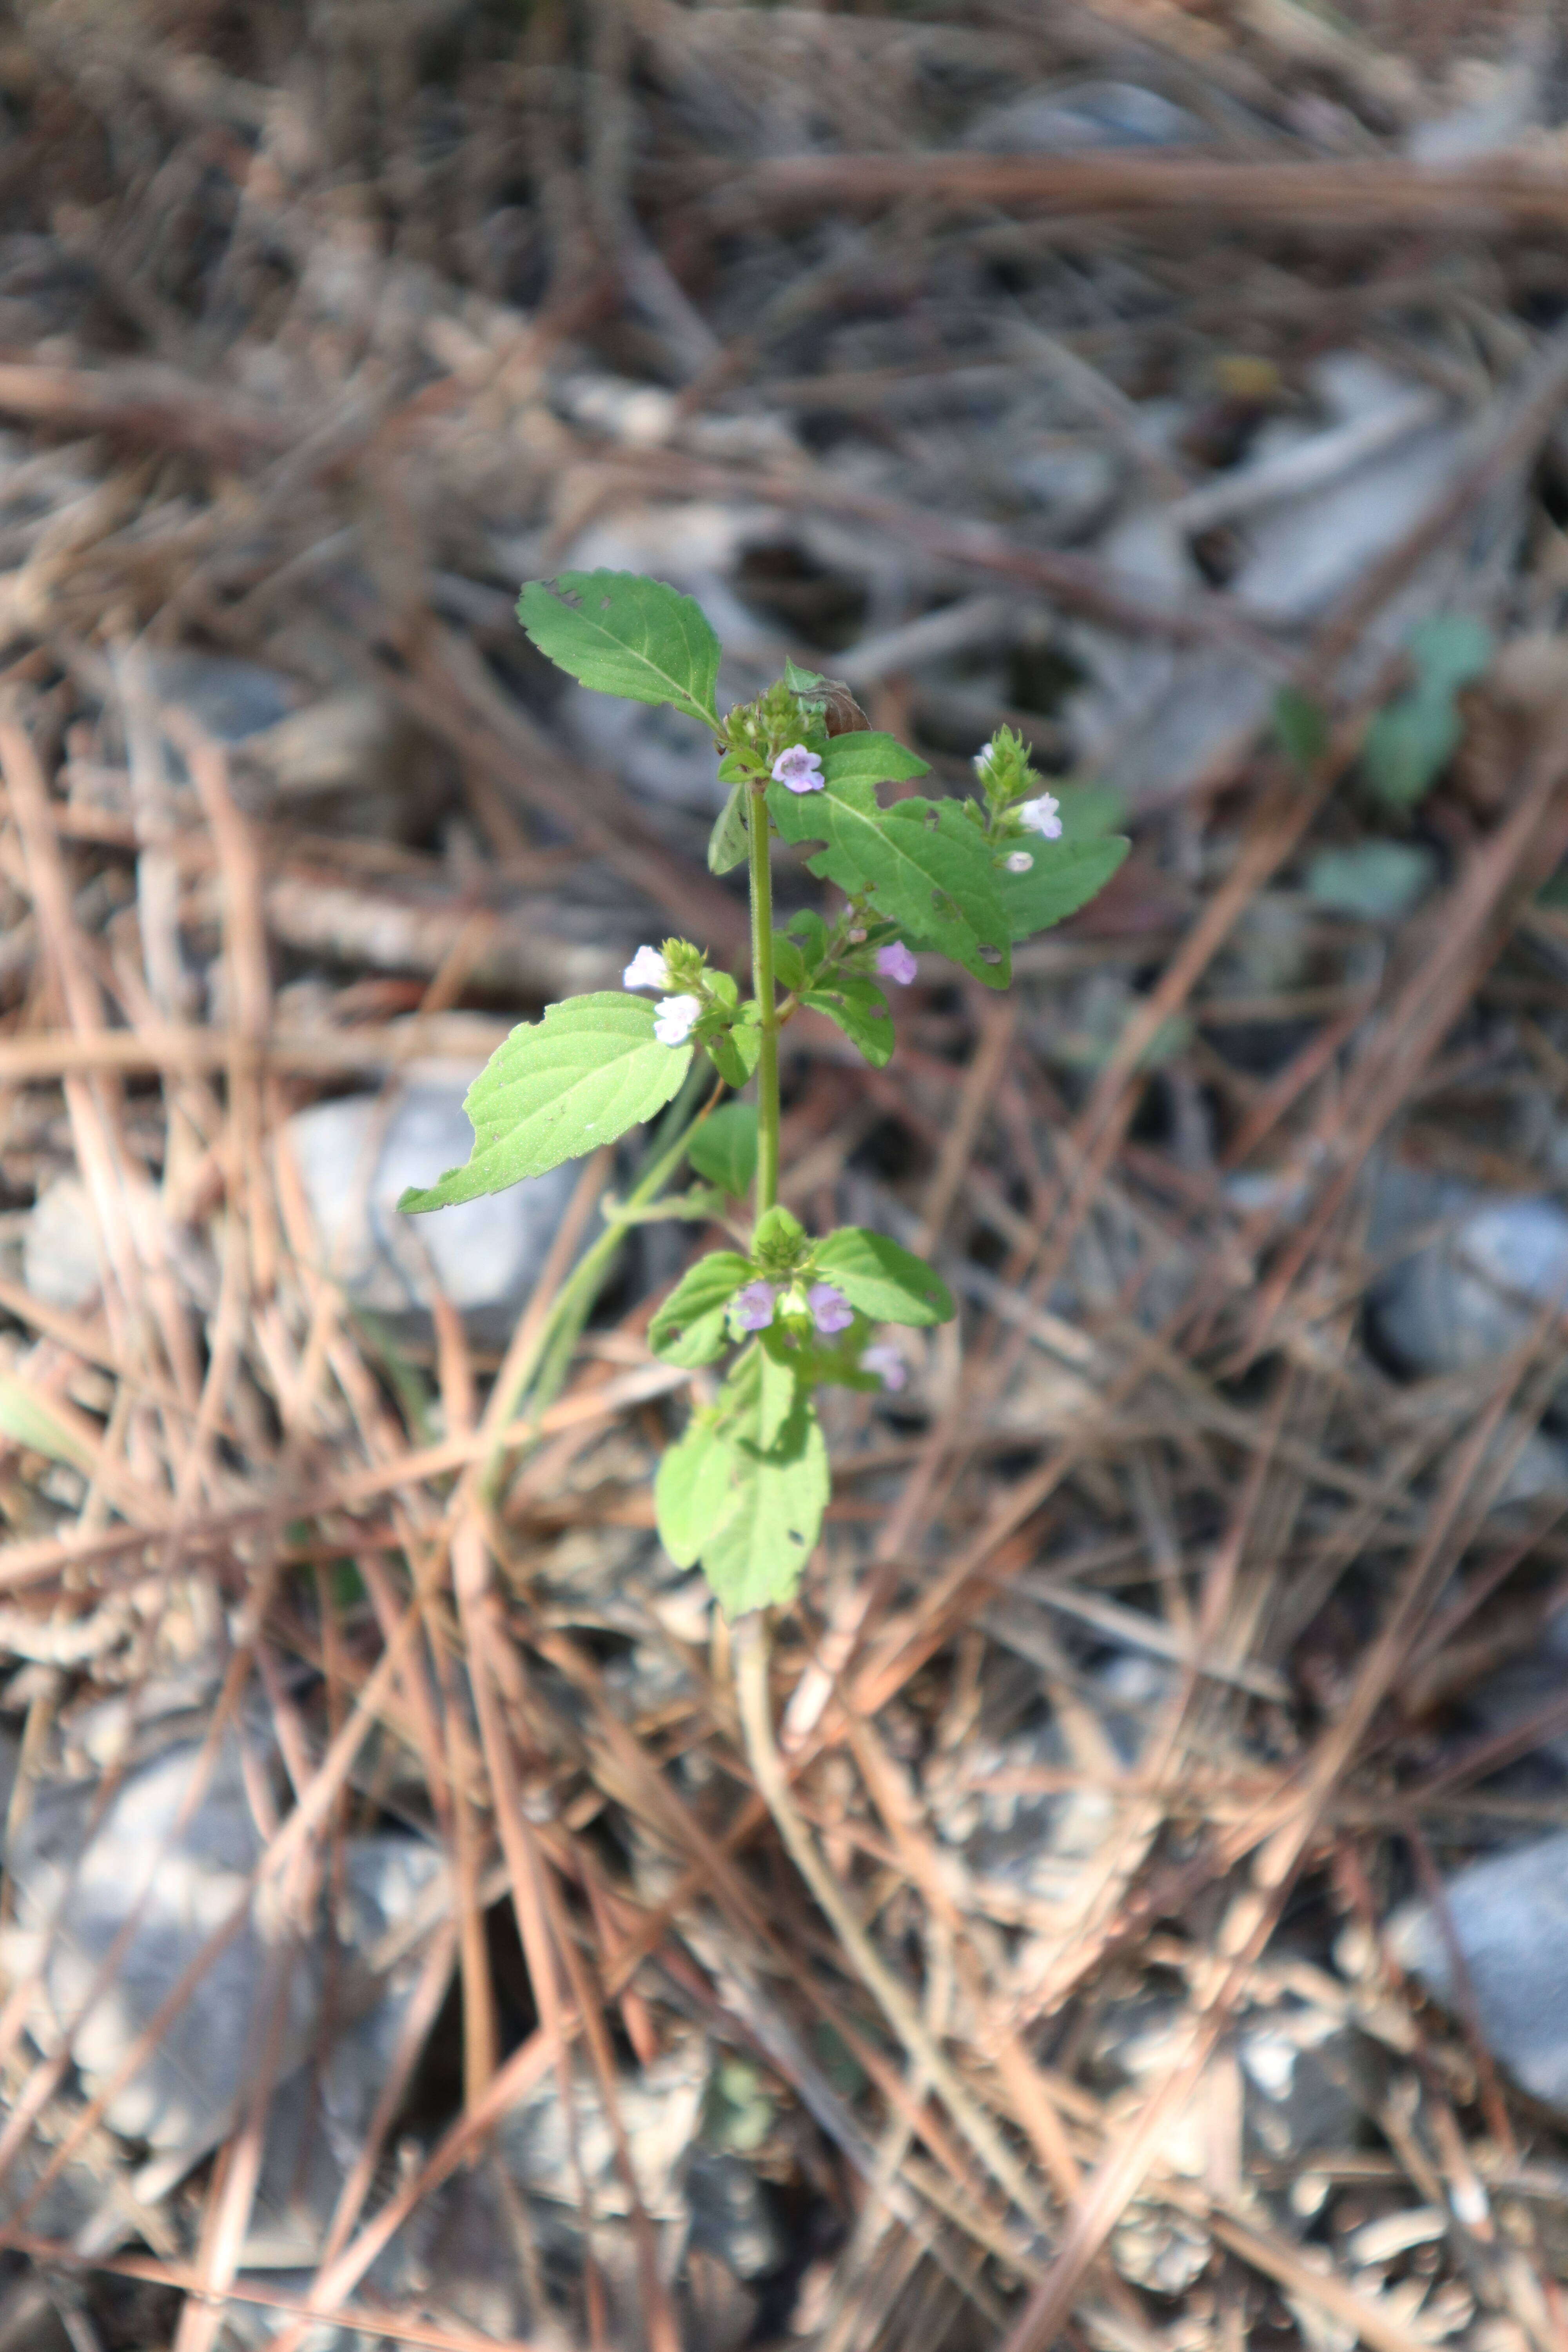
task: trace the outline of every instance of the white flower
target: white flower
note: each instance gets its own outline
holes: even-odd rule
[[[1020,803],[1016,813],[1024,826],[1048,839],[1061,838],[1063,829],[1059,812],[1059,803],[1056,797],[1047,793]]]
[[[664,956],[654,947],[646,944],[639,947],[623,974],[623,985],[626,990],[647,989],[664,990],[669,986],[669,976]]]
[[[1008,854],[1005,860],[1005,870],[1014,874],[1023,874],[1032,870],[1035,861],[1032,853],[1020,850]]]
[[[994,745],[988,742],[980,749],[973,756],[973,764],[978,777],[984,781],[989,772],[994,752]]]
[[[681,994],[664,997],[656,1009],[654,1034],[658,1043],[673,1047],[686,1043],[701,1011],[701,1000],[695,995]]]

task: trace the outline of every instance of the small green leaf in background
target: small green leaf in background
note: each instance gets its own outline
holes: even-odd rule
[[[771,1330],[764,1338],[774,1339],[774,1347],[762,1345],[757,1351],[759,1380],[754,1444],[766,1454],[781,1444],[800,1394],[800,1367],[790,1360],[790,1351],[781,1344],[783,1335]]]
[[[625,698],[671,706],[710,728],[717,726],[716,688],[721,656],[720,643],[697,602],[663,583],[626,572],[601,571],[590,573],[570,572],[524,586],[517,610],[523,628],[538,650],[584,686]]]
[[[1272,709],[1273,732],[1281,750],[1293,765],[1304,772],[1311,770],[1328,749],[1331,732],[1328,716],[1319,702],[1294,687],[1285,686],[1277,694]]]
[[[735,1505],[701,1547],[700,1563],[726,1618],[731,1620],[755,1608],[783,1604],[792,1597],[816,1542],[829,1496],[829,1471],[826,1446],[814,1408],[797,1389],[793,1408],[775,1445],[765,1452],[742,1439],[734,1445]]]
[[[748,1194],[753,1179],[758,1151],[758,1115],[754,1105],[727,1102],[716,1109],[693,1131],[687,1153],[691,1167],[736,1200]]]
[[[695,1415],[682,1438],[664,1453],[655,1481],[656,1518],[660,1540],[675,1565],[685,1570],[695,1566],[703,1547],[736,1504],[735,1459],[728,1440],[710,1414]]]
[[[1020,845],[1036,858],[1032,869],[1020,875],[1002,869],[994,877],[1015,945],[1059,922],[1089,902],[1120,867],[1131,845],[1126,837],[1114,835],[1096,839],[1048,842],[1035,836]]]
[[[1417,804],[1436,780],[1458,747],[1463,728],[1456,699],[1459,691],[1483,675],[1492,658],[1493,640],[1484,625],[1465,615],[1436,615],[1412,631],[1406,646],[1416,675],[1412,688],[1376,714],[1363,746],[1362,767],[1370,788],[1384,803],[1405,809]]]
[[[873,1321],[921,1327],[952,1319],[956,1308],[946,1286],[930,1266],[888,1237],[867,1229],[847,1227],[830,1234],[815,1251],[816,1272],[841,1290],[850,1305]]]
[[[724,1314],[731,1297],[753,1276],[748,1260],[734,1252],[713,1252],[700,1260],[685,1276],[651,1320],[648,1336],[650,1348],[661,1359],[690,1369],[716,1360],[729,1343]]]
[[[599,992],[549,1005],[541,1023],[521,1024],[502,1043],[468,1090],[464,1107],[476,1135],[470,1159],[426,1189],[408,1188],[397,1204],[401,1213],[417,1213],[495,1192],[615,1139],[663,1108],[679,1093],[691,1058],[691,1046],[666,1047],[654,1037],[655,1006],[643,999],[617,992]]]
[[[1321,850],[1312,860],[1306,877],[1307,896],[1315,905],[1331,912],[1377,921],[1393,921],[1404,916],[1425,896],[1435,879],[1436,861],[1433,852],[1421,845],[1371,839],[1351,848]]]
[[[717,875],[726,874],[745,862],[749,853],[749,834],[746,806],[749,786],[742,782],[732,786],[710,835],[707,851],[707,861],[710,870]]]

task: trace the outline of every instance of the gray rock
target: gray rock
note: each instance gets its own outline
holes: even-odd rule
[[[733,2153],[703,2149],[691,2158],[684,2186],[690,2216],[690,2243],[718,2257],[739,2281],[757,2281],[778,2268],[788,2251],[755,2168]]]
[[[318,1104],[290,1118],[285,1132],[316,1223],[322,1267],[342,1283],[353,1304],[390,1317],[426,1314],[431,1288],[424,1255],[442,1292],[479,1329],[502,1331],[536,1277],[577,1180],[570,1164],[494,1195],[407,1220],[397,1216],[395,1203],[408,1184],[426,1185],[468,1157],[473,1133],[462,1108],[463,1088],[453,1081],[420,1075],[393,1097],[353,1096]]]
[[[107,2081],[210,1937],[241,1906],[244,1922],[163,2030],[156,2050],[108,2105],[109,2127],[161,2152],[193,2158],[228,2129],[258,2059],[256,2038],[268,2006],[280,1933],[276,1886],[247,1907],[246,1881],[263,1850],[239,1741],[229,1738],[186,1820],[201,1746],[181,1741],[128,1773],[89,1831],[98,1784],[89,1780],[47,1786],[38,1792],[8,1858],[16,1920],[0,1934],[0,1968],[13,1980],[39,1958],[43,1972],[29,2027],[42,2047],[52,2048],[90,1995],[100,1966],[134,1909],[141,1912],[111,1980],[72,2035],[73,2056],[89,2082]],[[366,1955],[441,1872],[440,1855],[409,1839],[349,1840],[339,1939]],[[283,2073],[309,2053],[320,2017],[324,1975],[321,1938],[304,1934],[288,1979]],[[370,2007],[374,1968],[363,1961],[358,1984],[336,1983],[340,2017]],[[250,1770],[267,1778],[269,1759],[258,1745]]]
[[[100,1286],[100,1260],[96,1241],[96,1223],[84,1183],[75,1175],[63,1175],[47,1187],[38,1196],[23,1226],[23,1284],[36,1299],[68,1311],[81,1311],[96,1300]]]
[[[1379,1179],[1369,1239],[1375,1254],[1396,1248],[1401,1234],[1447,1220],[1443,1234],[1394,1265],[1378,1281],[1370,1297],[1373,1325],[1379,1338],[1405,1370],[1426,1375],[1468,1372],[1496,1360],[1527,1336],[1542,1308],[1553,1301],[1568,1308],[1568,1214],[1548,1197],[1486,1196],[1461,1183],[1393,1166]]]
[[[1338,2150],[1355,2139],[1360,2107],[1355,2090],[1367,2073],[1367,2049],[1363,2036],[1321,2010],[1285,2007],[1245,2032],[1237,2046],[1244,2084],[1244,2118],[1247,2133],[1278,2162],[1316,2151]]]
[[[277,726],[297,709],[301,698],[295,682],[277,670],[237,658],[214,656],[192,649],[149,656],[152,686],[160,700],[184,708],[207,733],[226,744],[237,744]]]
[[[1205,137],[1205,127],[1197,117],[1145,87],[1112,80],[1087,80],[1025,95],[979,114],[963,135],[963,145],[990,153],[1071,153],[1089,150],[1163,147],[1190,144]]]
[[[1447,1904],[1489,2047],[1524,2087],[1542,2100],[1568,2108],[1568,1832],[1563,1832],[1463,1868],[1446,1884]],[[1428,1905],[1416,1902],[1396,1913],[1388,1928],[1390,1948],[1436,1999],[1452,2005],[1456,1997],[1449,1952],[1443,1927]]]

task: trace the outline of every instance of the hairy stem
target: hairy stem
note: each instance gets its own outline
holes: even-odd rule
[[[750,787],[749,828],[752,939],[754,992],[758,1003],[761,1047],[757,1069],[759,1129],[755,1205],[758,1217],[777,1202],[780,1113],[778,1067],[779,1017],[775,1005],[769,825],[764,783],[755,782]]]

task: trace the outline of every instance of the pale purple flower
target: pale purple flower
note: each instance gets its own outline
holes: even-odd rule
[[[684,1045],[701,1012],[701,1000],[694,994],[679,994],[664,997],[656,1009],[654,1034],[657,1041],[671,1048]]]
[[[1016,851],[1007,855],[1004,862],[1007,872],[1014,874],[1023,874],[1032,870],[1035,862],[1033,855],[1026,851]]]
[[[628,990],[643,989],[666,990],[669,984],[669,975],[664,956],[658,950],[646,944],[639,947],[623,972],[623,986]]]
[[[796,744],[783,751],[774,761],[772,770],[772,778],[797,795],[824,789],[821,758],[804,745]]]
[[[1058,799],[1047,793],[1020,803],[1016,814],[1025,827],[1048,839],[1060,839],[1063,831]]]
[[[865,1349],[860,1359],[861,1369],[878,1375],[884,1391],[898,1392],[907,1385],[909,1375],[908,1366],[900,1349],[889,1342],[878,1342]]]
[[[822,1336],[830,1337],[848,1328],[854,1319],[853,1310],[841,1292],[831,1285],[819,1283],[811,1286],[805,1297],[816,1328]]]
[[[730,1304],[730,1318],[732,1326],[738,1332],[755,1332],[768,1328],[773,1320],[776,1295],[775,1286],[760,1277],[746,1285],[735,1294]]]
[[[915,980],[917,973],[916,959],[909,948],[901,941],[891,941],[877,950],[874,960],[876,971],[879,976],[901,986],[908,985]]]

